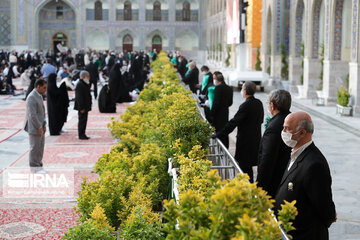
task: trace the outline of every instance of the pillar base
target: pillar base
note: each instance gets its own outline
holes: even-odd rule
[[[350,67],[349,76],[349,89],[351,96],[350,104],[353,106],[354,112],[355,113],[360,113],[360,68],[359,63],[349,63],[349,69]]]
[[[320,78],[321,68],[321,64],[319,59],[304,58],[304,97],[307,98],[313,98],[317,97],[316,90],[322,90],[322,86],[320,89],[320,85],[321,81]]]
[[[324,96],[326,105],[335,105],[337,101],[337,92],[340,88],[341,85],[345,86],[346,80],[345,82],[346,76],[349,72],[349,64],[348,62],[338,61],[334,61],[324,60],[324,64],[323,87]]]

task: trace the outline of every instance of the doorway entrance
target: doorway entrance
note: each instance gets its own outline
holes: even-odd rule
[[[124,36],[123,39],[123,51],[132,52],[133,50],[133,37],[132,39],[131,35],[128,34]]]
[[[52,42],[53,50],[54,51],[56,55],[56,53],[60,52],[58,45],[60,44],[61,45],[60,48],[61,50],[61,47],[68,47],[68,38],[64,33],[60,32],[53,34]]]
[[[157,53],[159,53],[162,49],[162,39],[159,35],[155,35],[152,39],[152,50],[155,49],[156,49]]]

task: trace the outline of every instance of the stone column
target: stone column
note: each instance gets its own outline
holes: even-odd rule
[[[175,0],[170,0],[169,3],[169,22],[175,22],[176,20],[176,7]]]
[[[114,24],[116,20],[115,12],[116,6],[115,7],[115,2],[114,0],[110,0],[109,13],[109,21],[108,19],[109,27],[109,45],[110,49],[115,49],[115,28]]]
[[[146,8],[146,0],[139,0],[139,21],[141,22],[145,22]]]
[[[345,78],[348,73],[349,69],[348,63],[341,61],[337,60],[333,60],[334,56],[333,49],[334,51],[334,30],[335,20],[333,15],[330,1],[325,1],[325,32],[324,36],[325,40],[324,45],[324,53],[323,86],[323,92],[325,100],[325,104],[330,105],[335,105],[337,101],[337,92],[340,86],[341,85],[345,85]]]
[[[359,26],[359,22],[360,14],[359,10],[360,0],[354,0],[352,10],[353,10],[352,17],[352,30],[351,61],[349,64],[349,89],[351,96],[351,103],[353,106],[355,113],[360,113],[360,68],[359,61],[360,57],[359,56],[360,52],[359,45],[359,33],[360,35]]]
[[[270,75],[275,78],[280,78],[281,76],[281,57],[280,53],[281,35],[282,20],[281,17],[282,1],[280,0],[276,0],[272,2],[273,6],[272,18],[272,22],[271,47],[271,68]]]
[[[321,64],[319,59],[313,59],[309,57],[305,57],[304,60],[304,65],[303,78],[304,82],[303,87],[304,85],[304,96],[302,97],[309,98],[314,98],[316,95],[316,91],[320,83],[320,79],[319,78],[321,70]]]
[[[305,45],[304,54],[303,77],[303,98],[313,98],[317,95],[315,91],[319,85],[320,81],[319,77],[321,70],[321,64],[319,59],[313,59],[313,53],[312,48],[314,40],[313,39],[313,16],[309,10],[309,6],[311,6],[311,1],[307,0],[305,3],[305,12],[304,12],[306,19],[306,30]]]
[[[289,32],[290,37],[289,56],[288,60],[289,72],[288,81],[289,79],[289,91],[293,93],[297,93],[298,91],[297,85],[301,84],[300,83],[300,79],[303,72],[302,66],[301,65],[302,61],[301,57],[299,57],[296,51],[296,18],[296,4],[292,4],[290,10],[291,14],[290,15],[290,34]],[[303,17],[306,18],[306,13],[305,15],[306,10],[304,8]]]

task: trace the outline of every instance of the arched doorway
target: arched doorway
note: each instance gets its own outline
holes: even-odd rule
[[[58,52],[56,45],[60,42],[64,42],[63,47],[74,48],[76,47],[76,38],[77,34],[76,29],[76,14],[72,7],[68,1],[62,0],[52,0],[45,3],[37,9],[36,24],[36,31],[39,37],[35,38],[36,43],[35,44],[36,48],[41,49],[51,49]],[[54,46],[54,42],[58,42],[55,44]]]
[[[52,48],[55,53],[56,53],[60,51],[58,46],[59,44],[61,45],[60,48],[63,47],[68,47],[68,39],[67,35],[62,32],[58,32],[54,34],[52,38]]]
[[[127,34],[123,37],[123,51],[132,52],[133,50],[133,37],[132,39],[131,35]]]
[[[162,39],[159,35],[155,35],[152,39],[152,50],[155,49],[156,49],[157,53],[159,53],[162,49]]]

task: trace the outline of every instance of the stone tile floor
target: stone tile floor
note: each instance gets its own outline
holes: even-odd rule
[[[27,133],[22,130],[25,111],[25,103],[22,99],[23,95],[18,96],[0,96],[0,216],[0,239],[60,239],[64,232],[67,232],[69,228],[75,225],[78,217],[73,207],[75,206],[77,194],[81,187],[82,178],[86,176],[89,180],[95,180],[97,175],[91,172],[94,165],[101,154],[109,151],[116,142],[110,134],[107,128],[107,123],[111,122],[111,116],[116,118],[125,111],[127,104],[120,104],[118,105],[116,114],[100,114],[95,100],[93,104],[93,110],[89,114],[87,134],[92,138],[87,141],[82,141],[77,139],[77,112],[73,110],[73,101],[69,109],[68,121],[64,127],[67,131],[59,136],[50,136],[47,131],[43,163],[45,169],[55,167],[70,168],[74,168],[74,198],[43,199],[29,198],[5,198],[2,193],[3,172],[6,168],[13,167],[28,167],[28,150],[29,146]],[[69,95],[73,95],[71,91]]]

